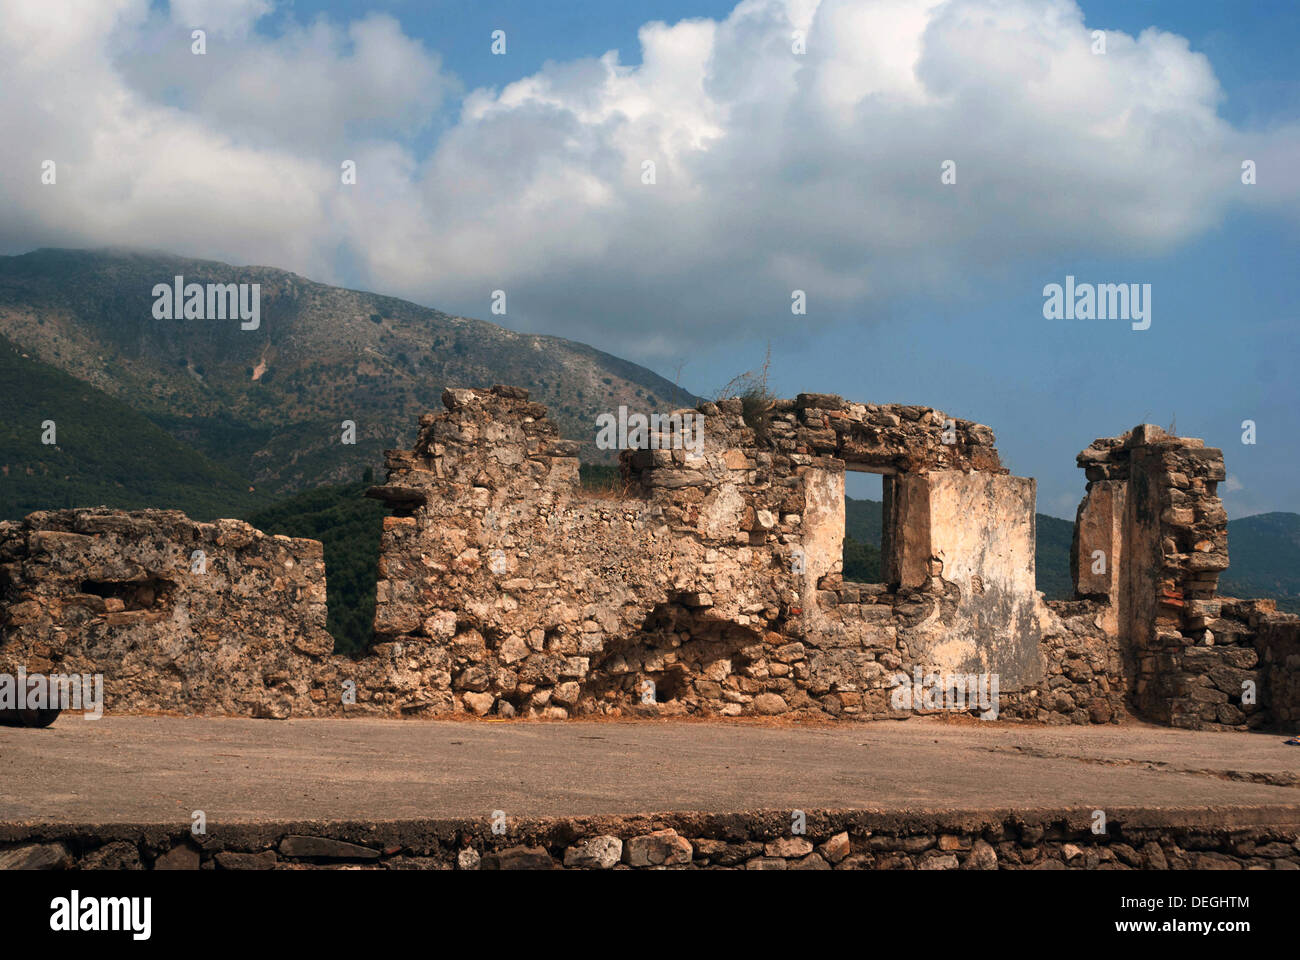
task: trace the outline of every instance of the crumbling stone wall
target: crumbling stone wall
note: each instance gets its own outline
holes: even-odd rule
[[[990,429],[927,407],[856,404],[825,394],[801,394],[747,418],[740,399],[705,403],[657,426],[646,444],[620,454],[623,490],[598,493],[580,487],[576,443],[565,439],[525,390],[446,390],[443,412],[424,416],[412,451],[388,451],[388,481],[369,492],[393,508],[382,535],[373,648],[356,661],[330,654],[320,543],[264,535],[241,522],[196,523],[173,511],[46,510],[0,528],[0,670],[105,674],[109,709],[288,715],[465,713],[558,718],[592,714],[851,717],[872,718],[953,708],[918,696],[899,698],[901,678],[996,678],[999,715],[1053,723],[1118,723],[1131,707],[1146,718],[1182,726],[1244,728],[1300,722],[1300,619],[1278,615],[1270,602],[1216,597],[1217,576],[1227,565],[1226,518],[1215,488],[1224,475],[1221,452],[1148,426],[1094,443],[1078,457],[1089,478],[1073,545],[1076,601],[1045,603],[1035,586],[1034,483],[1001,467]],[[844,480],[849,469],[884,475],[883,583],[843,580]]]
[[[0,522],[0,672],[103,675],[106,710],[206,712],[275,717],[312,712],[311,688],[319,663],[332,651],[333,639],[326,631],[326,595],[321,543],[311,540],[267,536],[241,521],[193,522],[178,511],[117,511],[100,508],[35,512],[20,522]]]
[[[610,712],[898,716],[892,693],[896,673],[998,675],[1002,690],[1025,690],[1045,677],[1042,637],[1068,635],[1069,627],[1042,602],[1034,584],[1034,484],[1001,468],[989,428],[929,408],[854,404],[820,393],[777,402],[762,421],[746,423],[740,399],[708,403],[679,415],[700,415],[703,443],[698,449],[673,449],[664,441],[621,455],[626,495],[601,498],[578,488],[576,452],[521,389],[497,387],[490,391],[448,390],[444,413],[424,418],[414,450],[389,452],[389,481],[371,491],[397,511],[384,530],[376,616],[377,654],[389,664],[363,699],[370,708],[562,716]],[[842,581],[843,481],[846,467],[883,472],[891,520],[884,544],[887,584],[855,584]]]
[[[1249,624],[1256,630],[1255,647],[1258,653],[1260,671],[1263,677],[1263,701],[1274,724],[1291,732],[1300,732],[1300,617],[1283,617],[1259,609],[1251,613]]]
[[[1096,600],[1083,599],[1072,601],[1052,601],[1047,604],[1060,621],[1060,626],[1041,641],[1040,650],[1045,662],[1043,679],[1025,690],[1003,695],[1002,716],[1056,724],[1084,724],[1119,723],[1128,715],[1120,638],[1107,628],[1107,604]]]
[[[1287,639],[1294,637],[1300,618],[1277,614],[1273,600],[1243,601],[1216,596],[1219,575],[1228,567],[1227,516],[1216,490],[1226,475],[1222,452],[1198,439],[1172,436],[1151,425],[1141,425],[1123,436],[1096,440],[1077,457],[1088,478],[1087,492],[1078,512],[1072,566],[1078,595],[1103,601],[1107,630],[1121,640],[1127,686],[1136,710],[1147,719],[1182,727],[1202,729],[1249,728],[1296,722],[1297,666]],[[1261,670],[1261,650],[1268,650],[1268,667]]]

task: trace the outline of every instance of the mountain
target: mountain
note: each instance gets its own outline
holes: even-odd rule
[[[323,538],[340,602],[331,602],[331,628],[343,649],[364,637],[373,596],[371,560],[379,506],[358,501],[362,476],[380,467],[382,449],[410,445],[420,414],[438,409],[445,385],[524,385],[547,407],[565,435],[584,442],[583,483],[604,488],[617,483],[607,454],[592,449],[595,416],[623,404],[653,410],[695,404],[700,399],[644,368],[569,340],[514,332],[491,323],[451,315],[393,298],[316,283],[288,272],[132,251],[40,250],[0,260],[0,519],[18,518],[35,509],[91,505],[179,508],[197,518],[242,517],[273,531]],[[1300,612],[1300,514],[1272,512],[1229,522],[1232,566],[1221,579],[1224,595],[1275,597],[1282,609]],[[154,286],[171,285],[178,275],[188,284],[260,284],[260,318],[256,329],[241,329],[241,321],[156,318]],[[846,498],[845,577],[875,583],[880,575],[881,503]],[[1038,586],[1050,598],[1069,598],[1072,522],[1037,514]],[[356,444],[341,443],[344,420],[355,422]]]
[[[1073,546],[1074,522],[1037,512],[1035,520],[1036,546],[1036,579],[1038,589],[1042,591],[1047,599],[1072,599],[1075,593],[1070,568],[1070,557]]]
[[[876,501],[855,499],[845,496],[845,538],[843,546],[843,562],[842,575],[845,580],[864,583],[877,583],[883,581],[882,562],[880,547],[882,532],[882,504]]]
[[[867,543],[879,547],[882,538],[883,526],[883,511],[881,502],[867,499],[857,499],[845,496],[845,534],[858,542]]]
[[[1281,610],[1300,613],[1300,514],[1279,512],[1256,515],[1229,521],[1228,529],[1231,566],[1220,579],[1220,594],[1242,598],[1275,598]],[[1069,561],[1073,535],[1073,522],[1039,513],[1036,517],[1036,569],[1038,589],[1049,599],[1070,599],[1073,595]],[[875,582],[875,577],[849,575],[851,554],[857,558],[863,546],[878,551],[882,526],[882,507],[881,502],[846,498],[845,579]],[[867,564],[863,569],[869,573],[872,568]]]
[[[0,336],[0,519],[16,519],[34,510],[102,504],[122,508],[161,506],[180,508],[199,520],[240,515],[268,503],[268,494],[250,490],[247,482],[237,473],[189,447],[120,400],[30,357]]]
[[[265,533],[319,539],[323,545],[327,590],[327,628],[335,639],[335,652],[352,654],[364,651],[371,643],[382,521],[389,511],[382,503],[363,497],[368,481],[345,485],[320,487],[299,493],[271,507],[248,516],[248,521]]]
[[[1277,599],[1279,609],[1300,614],[1300,515],[1287,512],[1272,512],[1230,520],[1228,526],[1230,567],[1220,578],[1220,593],[1243,598],[1272,597]]]
[[[68,393],[69,382],[48,377],[50,369],[82,383],[85,389],[123,404],[243,487],[278,495],[324,483],[356,481],[365,467],[379,465],[383,449],[411,444],[420,414],[439,409],[443,387],[503,383],[527,387],[547,407],[565,435],[588,443],[584,459],[609,459],[593,449],[595,415],[623,404],[653,410],[696,404],[700,399],[645,368],[573,341],[511,331],[489,322],[450,315],[398,299],[325,285],[276,268],[246,267],[139,251],[47,249],[0,259],[0,335],[45,373],[32,379],[34,409]],[[256,329],[243,329],[239,319],[161,319],[155,316],[155,285],[171,285],[177,275],[187,284],[260,284],[260,319]],[[120,428],[103,433],[104,450],[91,457],[82,445],[67,451],[66,474],[75,477],[78,456],[88,468],[100,454],[158,439],[158,431],[144,432],[136,416],[132,433]],[[0,446],[0,462],[22,465],[30,450]],[[7,489],[0,497],[4,517],[19,508]],[[344,420],[355,422],[355,444],[342,443]],[[155,460],[176,448],[164,445],[154,448]],[[72,413],[65,429],[75,431],[78,414]],[[81,470],[84,480],[94,486],[93,473]],[[180,505],[178,498],[154,506]]]

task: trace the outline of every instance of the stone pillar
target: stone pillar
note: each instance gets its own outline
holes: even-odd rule
[[[1136,707],[1146,718],[1179,726],[1199,726],[1216,709],[1220,695],[1208,693],[1187,659],[1189,649],[1204,641],[1205,602],[1214,599],[1219,573],[1227,567],[1227,516],[1217,495],[1217,485],[1225,476],[1222,453],[1197,439],[1172,436],[1147,423],[1120,437],[1097,440],[1077,458],[1087,472],[1089,486],[1076,523],[1073,565],[1076,589],[1081,596],[1106,596],[1111,602],[1109,614],[1124,652]],[[1107,573],[1094,575],[1091,564],[1093,550],[1109,550]]]

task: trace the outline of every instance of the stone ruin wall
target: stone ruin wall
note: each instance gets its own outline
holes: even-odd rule
[[[390,453],[388,483],[372,491],[396,510],[384,533],[376,618],[377,652],[393,662],[390,689],[374,691],[373,701],[403,709],[565,717],[592,714],[783,714],[790,711],[823,716],[893,717],[890,677],[896,672],[995,673],[1014,687],[1040,680],[1039,639],[1060,624],[1033,589],[1033,481],[1006,476],[986,426],[954,420],[952,443],[942,442],[946,416],[930,408],[849,404],[837,397],[809,394],[776,403],[762,443],[744,422],[739,399],[701,405],[703,449],[645,449],[622,454],[625,496],[610,499],[580,489],[575,444],[564,440],[522,390],[447,391],[445,414],[425,419],[414,450]],[[885,473],[886,496],[894,507],[883,560],[895,587],[844,583],[841,578],[845,464]]]
[[[1123,679],[1139,715],[1156,722],[1193,729],[1256,728],[1271,724],[1294,728],[1300,717],[1297,681],[1300,677],[1300,618],[1278,613],[1273,600],[1242,600],[1217,596],[1218,576],[1228,567],[1227,516],[1216,489],[1226,475],[1222,452],[1197,439],[1172,436],[1152,425],[1142,425],[1122,437],[1098,439],[1077,457],[1089,483],[1078,512],[1072,566],[1077,594],[1105,602],[1108,632],[1124,639]],[[1255,702],[1242,694],[1253,686]]]
[[[30,673],[103,675],[105,710],[209,713],[277,717],[312,713],[312,681],[331,654],[334,639],[326,631],[326,595],[322,546],[318,541],[266,535],[239,520],[196,523],[177,511],[147,510],[128,513],[100,508],[35,512],[20,522],[0,522],[0,591],[4,604],[0,633],[0,672],[14,673],[21,665]]]
[[[1075,530],[1076,600],[1044,602],[1034,586],[1034,482],[1001,468],[990,429],[922,406],[856,404],[818,393],[778,402],[756,436],[736,399],[700,405],[702,448],[626,450],[620,457],[625,490],[598,494],[579,486],[577,451],[522,389],[446,390],[443,413],[425,415],[413,450],[388,452],[388,482],[370,491],[393,509],[383,528],[373,648],[358,660],[333,655],[325,624],[324,572],[319,542],[265,536],[239,521],[198,524],[173,511],[46,511],[0,526],[0,669],[104,674],[110,709],[269,716],[486,714],[556,718],[591,715],[776,715],[867,718],[900,716],[890,701],[895,673],[998,674],[1001,716],[1060,723],[1118,722],[1131,707],[1165,724],[1243,728],[1300,721],[1298,619],[1276,615],[1268,601],[1215,600],[1215,579],[1226,564],[1226,518],[1213,489],[1223,470],[1221,453],[1147,427],[1091,446],[1079,456],[1090,481]],[[846,583],[841,576],[845,470],[883,473],[885,584]],[[1261,702],[1242,704],[1240,679],[1256,679]],[[206,550],[206,573],[190,570],[195,549]],[[1091,572],[1098,548],[1108,556],[1104,575]]]

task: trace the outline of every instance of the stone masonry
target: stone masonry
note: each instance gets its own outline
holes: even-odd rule
[[[127,513],[99,508],[36,512],[19,522],[0,523],[0,588],[4,597],[3,632],[0,636],[0,672],[25,667],[29,673],[103,675],[106,710],[200,712],[275,717],[308,712],[311,679],[332,650],[334,640],[326,631],[326,595],[322,547],[318,541],[266,535],[239,520],[196,523],[177,511],[150,510]]]
[[[1216,596],[1218,577],[1228,567],[1227,518],[1216,488],[1226,475],[1221,451],[1192,438],[1170,436],[1155,426],[1143,425],[1120,437],[1097,440],[1077,458],[1085,469],[1089,487],[1078,512],[1073,563],[1077,593],[1104,601],[1108,631],[1123,639],[1125,685],[1139,714],[1154,721],[1189,728],[1255,728],[1271,723],[1294,728],[1297,718],[1296,687],[1300,618],[1276,613],[1274,600],[1244,601]]]
[[[785,810],[739,814],[666,814],[580,818],[539,818],[512,822],[508,834],[495,835],[483,819],[410,822],[268,824],[228,826],[219,837],[194,837],[173,827],[114,825],[0,827],[0,869],[141,870],[560,870],[1300,870],[1300,836],[1293,826],[1241,826],[1142,822],[1143,817],[1115,818],[1105,833],[1095,834],[1085,812],[1005,816],[956,814],[901,817],[858,811],[808,811],[807,833],[791,836]]]
[[[497,387],[491,391],[451,390],[444,395],[446,414],[425,418],[414,450],[390,452],[388,484],[372,490],[397,511],[384,530],[376,619],[377,653],[407,666],[390,671],[391,689],[373,691],[374,702],[412,709],[557,717],[606,713],[804,714],[864,717],[894,715],[891,679],[898,673],[996,674],[1013,686],[1036,682],[1043,674],[1037,646],[1045,633],[1062,627],[1033,589],[1033,481],[1006,475],[987,428],[922,407],[868,406],[814,393],[776,404],[760,438],[743,418],[739,399],[701,405],[701,449],[642,449],[622,454],[627,495],[610,500],[580,489],[575,444],[564,440],[524,391]],[[852,585],[841,580],[845,467],[882,472],[892,521],[886,534],[885,563],[892,584]]]
[[[577,451],[522,389],[446,390],[443,413],[425,415],[413,450],[388,452],[388,480],[370,491],[393,509],[382,534],[374,647],[358,661],[329,654],[320,544],[261,534],[236,520],[199,525],[174,512],[50,511],[0,526],[0,667],[104,673],[110,709],[281,716],[343,713],[563,718],[582,715],[779,715],[871,719],[953,708],[924,694],[898,699],[915,680],[958,677],[959,708],[983,713],[973,680],[996,678],[1000,716],[1059,723],[1117,723],[1130,712],[1183,727],[1294,726],[1300,716],[1300,618],[1277,615],[1269,602],[1216,598],[1217,575],[1227,566],[1226,518],[1214,488],[1224,475],[1221,452],[1148,426],[1093,444],[1079,456],[1089,478],[1074,537],[1075,601],[1045,603],[1035,587],[1034,480],[1012,476],[1001,466],[990,428],[927,407],[856,404],[831,395],[803,394],[747,416],[741,399],[707,402],[654,425],[647,442],[620,454],[623,490],[593,493],[579,485]],[[883,584],[843,580],[844,475],[855,469],[884,475]],[[205,572],[192,569],[195,550],[205,551]]]

